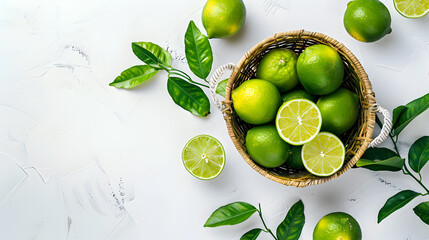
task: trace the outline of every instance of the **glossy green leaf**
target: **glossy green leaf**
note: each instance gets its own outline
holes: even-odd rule
[[[189,67],[193,73],[197,76],[202,79],[206,79],[210,72],[212,67],[213,57],[211,46],[209,41],[207,37],[200,32],[193,21],[190,21],[185,36],[185,51],[186,57]]]
[[[304,210],[304,206],[302,201],[300,200],[291,207],[282,223],[277,227],[276,233],[278,240],[298,240],[301,234],[305,221]]]
[[[393,134],[394,136],[399,135],[402,130],[414,119],[419,115],[429,108],[429,93],[417,99],[416,99],[409,103],[405,105],[406,109],[400,108],[400,109],[396,111],[398,112],[397,117],[393,125]],[[400,114],[398,113],[401,112]]]
[[[216,93],[224,97],[225,97],[226,88],[228,80],[229,79],[227,79],[220,81],[217,85],[216,89]]]
[[[120,76],[116,77],[114,81],[108,85],[113,86],[114,86],[118,88],[122,88],[129,89],[133,88],[151,78],[158,72],[158,70],[148,65],[137,65],[123,71]]]
[[[401,106],[396,107],[393,111],[393,116],[392,125],[394,126],[397,122],[402,113],[408,108],[406,107],[401,105]]]
[[[244,202],[235,202],[230,204],[223,206],[214,211],[208,219],[204,225],[204,227],[216,227],[226,225],[233,225],[238,224],[246,220],[258,210],[254,206],[248,203]]]
[[[206,95],[201,88],[182,79],[177,77],[168,77],[167,87],[168,91],[174,102],[181,107],[195,115],[200,116],[207,116],[210,112],[210,104],[209,100]]]
[[[399,171],[402,169],[405,160],[399,157],[396,153],[389,149],[385,148],[369,148],[359,160],[356,164],[357,167],[361,167],[369,169],[375,171]]]
[[[421,170],[429,160],[429,136],[424,136],[419,139],[413,143],[409,150],[408,155],[408,159],[410,167],[417,173],[420,173]]]
[[[422,202],[413,209],[414,213],[425,223],[429,225],[429,202]]]
[[[240,239],[241,240],[253,240],[257,239],[257,238],[260,234],[262,231],[262,229],[256,228],[257,229],[253,229],[244,234]]]
[[[132,45],[132,49],[135,55],[142,61],[148,65],[149,65],[155,68],[160,69],[162,64],[163,65],[170,67],[172,63],[172,58],[169,52],[165,50],[158,45],[150,42],[133,42]]]
[[[384,219],[391,214],[404,206],[416,197],[420,195],[420,194],[411,190],[405,190],[400,192],[388,199],[384,205],[380,210],[378,214],[378,223],[379,223]]]

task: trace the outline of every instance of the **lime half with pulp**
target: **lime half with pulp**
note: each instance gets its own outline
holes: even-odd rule
[[[405,17],[410,18],[419,18],[425,16],[429,11],[429,0],[394,0],[394,5],[396,9],[399,13]]]
[[[222,171],[224,167],[226,158],[224,149],[221,143],[215,138],[211,136],[207,135],[198,135],[189,140],[184,147],[182,153],[182,160],[186,169],[190,173],[195,177],[202,180],[207,180],[212,179],[218,176]]]
[[[282,104],[282,105],[278,111],[276,118],[276,124],[277,130],[281,138],[288,143],[292,145],[302,145],[310,141],[317,136],[321,128],[322,124],[322,119],[321,114],[316,104],[309,100],[305,99],[293,99]]]
[[[303,145],[301,155],[302,153],[302,160],[305,168],[311,173],[317,176],[329,176],[340,170],[343,165],[345,157],[345,148],[341,140],[335,135],[331,133],[326,132],[322,132],[317,135],[317,137],[307,144]]]

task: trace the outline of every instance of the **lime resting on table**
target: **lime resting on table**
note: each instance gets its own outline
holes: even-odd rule
[[[325,177],[333,174],[340,170],[344,163],[345,155],[345,148],[341,140],[335,135],[331,133],[325,132],[320,132],[313,140],[303,145],[302,150],[302,160],[305,168],[311,173],[317,176]]]
[[[189,140],[184,147],[182,153],[182,160],[184,165],[188,172],[192,174],[195,177],[202,180],[207,180],[212,179],[218,176],[222,171],[224,167],[226,158],[224,149],[221,143],[215,138],[211,136],[207,135],[198,135]]]
[[[420,18],[428,14],[429,12],[429,0],[394,0],[394,4],[395,8],[399,13],[405,17],[410,18]]]
[[[244,4],[242,0],[208,0],[205,5],[202,12],[202,21],[203,25],[207,32],[207,38],[227,38],[232,36],[239,32],[243,26],[245,22],[246,16],[246,9]]]
[[[322,119],[321,114],[316,104],[309,100],[305,99],[293,99],[282,104],[278,111],[276,118],[276,127],[279,134],[282,139],[288,143],[292,145],[301,145],[310,141],[317,136],[321,128],[322,124]]]
[[[320,219],[315,228],[313,232],[313,240],[362,240],[362,232],[358,222],[350,215],[346,213],[342,212],[335,212],[326,215]]]

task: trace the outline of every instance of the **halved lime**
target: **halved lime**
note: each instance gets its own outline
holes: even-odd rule
[[[212,179],[218,176],[222,171],[225,164],[225,152],[223,147],[221,143],[215,138],[211,136],[207,135],[198,135],[189,140],[184,147],[182,153],[182,160],[187,171],[191,173],[195,177],[199,179],[206,180]]]
[[[302,145],[310,141],[317,136],[320,131],[322,123],[322,119],[321,114],[316,104],[306,99],[293,99],[282,104],[278,111],[276,118],[276,124],[277,130],[281,138],[288,143],[294,145]]]
[[[396,9],[399,13],[405,17],[410,18],[419,18],[425,16],[429,11],[429,0],[394,0],[394,5]]]
[[[317,176],[329,176],[333,174],[339,170],[343,165],[345,157],[345,149],[343,144],[341,140],[335,135],[331,133],[326,132],[322,132],[317,135],[317,137],[310,142],[304,145],[301,153],[304,166],[309,172]]]

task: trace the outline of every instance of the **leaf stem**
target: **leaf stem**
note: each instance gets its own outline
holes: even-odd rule
[[[262,216],[261,204],[259,202],[259,208],[258,212],[261,220],[265,228],[266,229],[262,231],[270,233],[275,240],[278,240],[272,232],[266,225],[264,220]]]
[[[204,84],[199,83],[192,80],[189,75],[188,75],[184,72],[180,70],[172,68],[173,69],[167,70],[169,74],[169,75],[174,74],[182,77],[186,79],[190,82],[197,85],[204,87],[209,88],[209,86]]]

